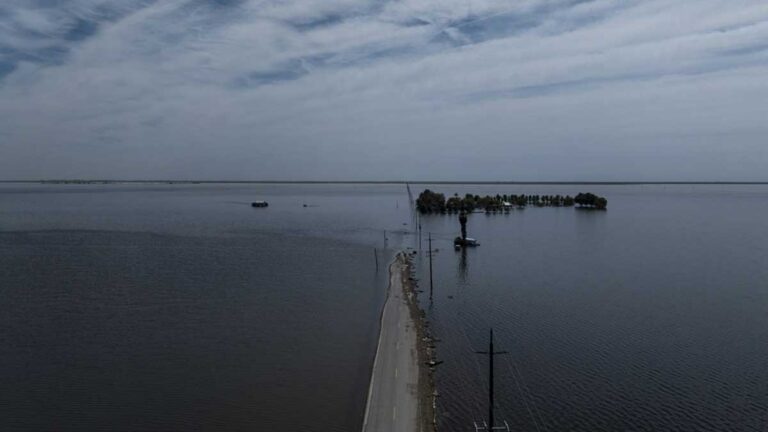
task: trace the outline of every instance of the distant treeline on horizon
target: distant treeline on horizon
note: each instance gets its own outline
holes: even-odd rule
[[[529,205],[540,207],[570,207],[577,205],[582,208],[605,210],[607,206],[607,199],[592,193],[579,193],[575,197],[559,195],[511,194],[512,195],[502,194],[480,196],[467,193],[461,198],[457,193],[447,199],[444,194],[426,189],[421,193],[416,201],[417,210],[421,213],[439,213],[472,212],[476,210],[483,210],[487,212],[495,212],[508,210],[514,207],[523,208]]]

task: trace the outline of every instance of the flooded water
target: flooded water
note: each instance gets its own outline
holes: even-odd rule
[[[403,185],[62,185],[0,184],[0,424],[3,430],[294,430],[355,431],[360,427],[385,288],[385,268],[394,251],[407,247],[421,248],[419,274],[421,289],[427,289],[426,234],[433,234],[435,285],[433,302],[421,295],[443,364],[437,369],[441,431],[465,431],[486,415],[487,359],[472,352],[487,348],[487,329],[494,327],[497,349],[510,352],[496,358],[497,420],[506,420],[513,430],[709,430],[766,430],[768,419],[768,186],[706,186],[430,185],[442,193],[572,194],[589,191],[608,197],[608,212],[580,211],[570,208],[530,208],[497,215],[471,214],[467,229],[482,245],[463,253],[454,251],[450,242],[460,229],[455,215],[421,217],[421,237]],[[254,209],[248,204],[257,199],[268,200],[270,208]],[[414,195],[426,187],[411,185]]]
[[[616,431],[620,430],[761,431],[768,427],[768,221],[768,186],[462,186],[433,186],[440,192],[572,194],[589,190],[609,198],[609,211],[581,211],[570,208],[529,208],[496,215],[472,214],[468,223],[468,233],[482,244],[463,253],[452,250],[450,240],[460,231],[456,216],[433,216],[422,218],[423,231],[431,231],[436,239],[434,303],[424,302],[439,342],[438,353],[446,362],[438,368],[442,430],[460,431],[487,417],[488,358],[472,352],[487,349],[489,327],[495,328],[496,349],[510,352],[495,358],[496,420],[506,420],[512,430]],[[422,287],[428,276],[422,271]]]
[[[397,205],[403,187],[369,188],[362,193],[355,187],[331,187],[171,185],[144,186],[4,185],[0,191],[0,390],[0,429],[25,431],[192,430],[298,430],[359,431],[378,332],[378,318],[385,294],[386,262],[403,239]],[[250,200],[267,199],[269,209],[251,209]],[[390,230],[385,251],[384,229]],[[375,247],[381,269],[376,269]]]

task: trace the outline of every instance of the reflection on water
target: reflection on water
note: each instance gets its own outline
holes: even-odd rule
[[[458,262],[458,273],[457,271],[458,279],[459,284],[466,284],[467,278],[468,265],[467,260],[467,248],[461,248],[458,252],[459,257]]]
[[[768,226],[761,217],[768,211],[768,187],[629,187],[590,188],[609,199],[609,211],[580,211],[569,208],[530,208],[497,215],[471,214],[467,234],[481,241],[480,247],[435,256],[436,292],[428,316],[438,342],[437,353],[444,362],[437,371],[441,431],[463,431],[486,415],[487,365],[471,353],[484,348],[489,326],[495,329],[497,349],[510,351],[510,355],[499,357],[495,368],[497,419],[507,420],[513,430],[710,430],[763,430],[768,424],[768,294]],[[455,215],[435,215],[422,218],[423,228],[436,234],[438,248],[447,248],[460,229]],[[516,186],[434,186],[429,188],[438,192],[519,193]],[[579,193],[564,186],[529,186],[540,193]]]

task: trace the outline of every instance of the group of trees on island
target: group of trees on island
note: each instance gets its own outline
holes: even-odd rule
[[[575,203],[582,207],[592,208],[596,209],[605,210],[607,207],[607,200],[603,197],[598,196],[591,193],[579,193],[574,199]]]
[[[607,200],[591,193],[579,193],[576,197],[557,195],[505,195],[498,194],[494,196],[487,195],[483,196],[467,194],[461,198],[457,193],[447,199],[444,194],[427,189],[421,193],[416,201],[417,210],[422,213],[450,213],[462,211],[471,212],[478,210],[483,210],[487,212],[493,212],[507,210],[514,206],[522,208],[528,205],[539,207],[570,207],[576,205],[583,208],[600,209],[607,209]]]
[[[421,213],[442,213],[446,211],[446,199],[444,194],[434,192],[426,188],[419,196],[416,201],[417,210]]]

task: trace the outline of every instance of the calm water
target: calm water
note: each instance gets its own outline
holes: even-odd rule
[[[486,415],[487,359],[471,352],[487,348],[488,328],[495,327],[497,349],[511,352],[496,359],[497,419],[506,420],[513,430],[635,431],[646,430],[717,431],[764,431],[768,426],[768,219],[768,186],[624,186],[620,187],[514,186],[433,187],[449,195],[455,192],[569,194],[588,189],[609,198],[608,212],[594,212],[563,208],[534,208],[498,215],[473,214],[468,222],[469,235],[479,239],[482,245],[463,254],[451,249],[450,239],[460,231],[456,217],[435,216],[422,219],[423,230],[435,233],[436,294],[432,305],[425,301],[437,337],[442,338],[437,351],[447,361],[438,370],[442,430],[459,431]]]
[[[389,229],[387,247],[399,248],[403,238],[397,200],[403,195],[403,187],[332,187],[168,185],[142,186],[3,185],[0,191],[0,422],[0,430],[94,430],[288,430],[357,431],[360,427],[378,329],[378,319],[384,296],[386,262],[391,253],[384,249],[384,229]],[[251,209],[249,202],[261,198],[271,201],[270,209]],[[382,270],[376,271],[373,249],[377,247]]]
[[[0,185],[0,424],[3,430],[271,430],[355,431],[359,430],[384,291],[386,261],[396,249],[419,246],[405,188],[397,185]],[[441,431],[463,431],[486,414],[486,362],[472,351],[486,348],[488,327],[495,327],[497,348],[511,351],[496,361],[497,416],[516,430],[697,430],[765,430],[768,422],[768,186],[435,186],[440,192],[572,194],[590,190],[610,199],[607,213],[538,207],[495,216],[471,215],[468,232],[483,243],[462,255],[450,247],[459,227],[455,216],[422,217],[422,252],[426,247],[426,232],[434,233],[436,295],[432,303],[421,297],[438,342]],[[249,201],[268,199],[269,209],[251,209]],[[420,269],[421,289],[428,288],[423,254]],[[375,269],[374,247],[381,267]]]

